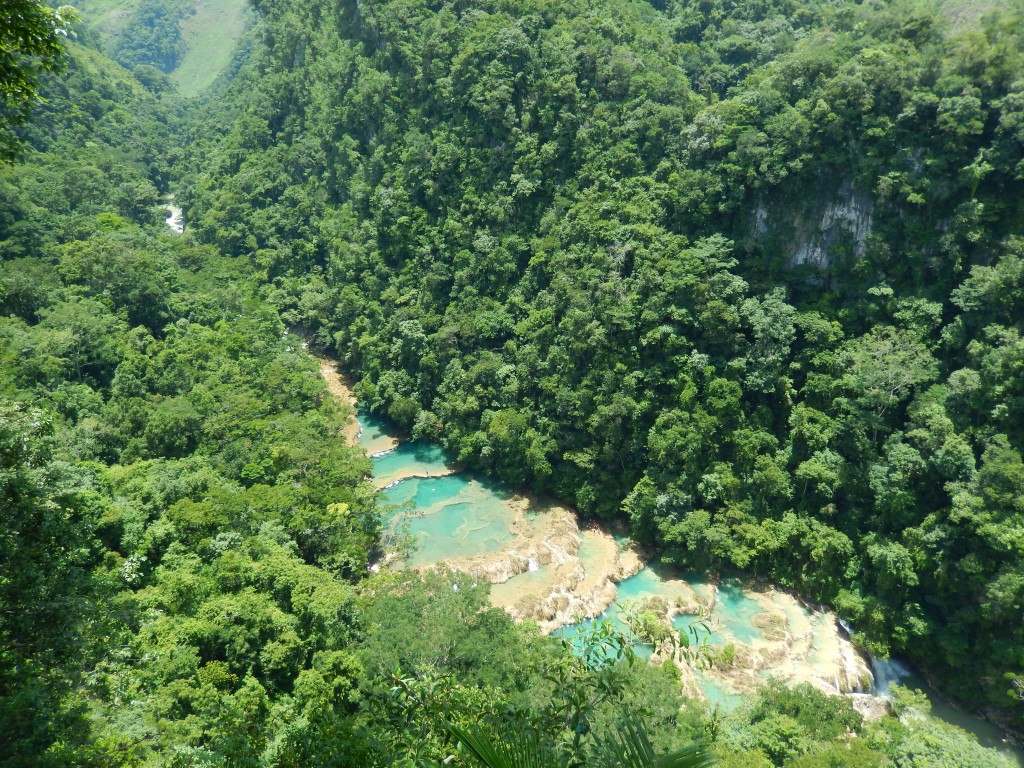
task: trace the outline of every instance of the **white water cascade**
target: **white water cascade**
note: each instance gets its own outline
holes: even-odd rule
[[[870,656],[870,665],[874,680],[874,694],[885,697],[889,697],[889,689],[892,684],[898,684],[907,678],[911,673],[910,669],[900,661],[891,658],[885,659],[880,659]]]
[[[906,664],[892,658],[881,659],[869,654],[868,659],[873,679],[871,694],[889,699],[889,689],[892,684],[899,684],[913,674]],[[855,631],[854,627],[842,618],[838,618],[838,623],[848,639],[853,637]]]
[[[165,207],[168,213],[165,219],[166,225],[174,232],[179,234],[183,233],[183,213],[181,208],[173,205],[173,196],[167,196],[167,204]]]

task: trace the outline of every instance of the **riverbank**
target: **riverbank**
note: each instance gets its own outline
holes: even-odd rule
[[[681,684],[690,695],[726,708],[733,707],[775,678],[789,684],[808,683],[827,693],[846,696],[867,718],[879,718],[890,710],[886,697],[872,692],[874,683],[869,658],[846,638],[834,613],[807,607],[792,594],[761,583],[709,582],[697,576],[667,573],[634,545],[596,526],[581,530],[575,511],[563,505],[508,491],[450,464],[440,447],[416,441],[400,443],[388,434],[385,423],[356,411],[367,420],[357,442],[375,456],[374,481],[395,507],[404,509],[391,524],[407,524],[418,548],[415,556],[397,566],[425,569],[442,564],[492,584],[490,601],[517,620],[534,622],[542,632],[569,636],[581,620],[602,616],[618,621],[630,605],[653,611],[678,632],[687,632],[692,619],[703,612],[708,618],[707,642],[714,647],[709,667],[694,666],[692,657],[678,653],[661,656],[673,659],[681,671]],[[334,369],[339,384],[330,389],[351,398],[351,388]],[[978,734],[968,715],[954,723]],[[372,452],[366,446],[392,440],[388,450]]]
[[[326,384],[331,395],[340,403],[350,406],[352,410],[346,421],[342,430],[342,434],[347,444],[356,446],[361,429],[356,415],[357,401],[353,393],[353,383],[348,376],[340,372],[338,362],[326,357],[319,357],[320,373]],[[396,439],[393,444],[398,444]]]
[[[450,464],[439,447],[417,442],[400,443],[375,419],[366,429],[354,416],[345,431],[347,441],[363,443],[363,434],[375,449],[388,439],[389,447],[375,452],[374,484],[397,506],[407,508],[391,521],[406,526],[422,546],[419,554],[404,564],[421,570],[441,564],[492,584],[491,602],[519,621],[533,621],[546,635],[611,611],[617,614],[623,602],[649,602],[671,625],[679,617],[709,612],[714,642],[732,646],[728,660],[700,673],[730,695],[749,695],[771,675],[796,683],[809,682],[830,693],[862,692],[871,686],[868,663],[842,635],[833,614],[812,614],[787,593],[764,587],[732,601],[744,607],[743,621],[750,624],[752,635],[736,638],[725,592],[716,584],[695,585],[682,578],[660,578],[649,565],[650,557],[632,542],[621,543],[609,532],[595,525],[581,530],[576,512],[567,506],[519,492],[506,495],[480,486],[457,465]],[[333,396],[356,410],[351,381],[338,371],[335,361],[322,356],[320,370]],[[682,664],[685,686],[694,695],[707,698],[706,689],[688,664]],[[484,540],[480,551],[464,552],[466,541]],[[428,481],[444,478],[451,488]],[[476,513],[465,508],[476,503]]]

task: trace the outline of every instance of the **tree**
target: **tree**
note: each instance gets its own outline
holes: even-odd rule
[[[937,363],[923,343],[911,333],[894,327],[878,326],[865,336],[850,343],[844,356],[849,371],[847,378],[859,402],[866,411],[880,421],[886,413],[908,397],[913,388],[934,379],[937,372]]]
[[[898,768],[1008,768],[1015,762],[992,749],[983,748],[966,733],[935,718],[917,718],[910,721],[907,735],[892,750],[893,764]]]
[[[52,458],[53,438],[50,421],[42,412],[0,403],[0,737],[6,766],[50,765],[51,761],[42,756],[57,738],[72,738],[70,729],[79,728],[64,710],[64,700],[80,673],[86,626],[94,620],[93,587],[89,567],[93,558],[96,499],[84,486],[90,479]]]
[[[37,98],[39,71],[60,72],[63,66],[61,38],[68,35],[69,26],[78,18],[74,8],[67,6],[54,10],[32,0],[6,0],[0,7],[0,159],[11,159],[17,154],[19,142],[15,129],[27,121],[32,107]]]

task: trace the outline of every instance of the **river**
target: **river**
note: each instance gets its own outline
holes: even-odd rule
[[[356,421],[345,428],[345,439],[359,444],[373,460],[373,481],[396,510],[388,525],[405,533],[414,546],[403,561],[391,562],[390,567],[427,567],[441,562],[492,583],[491,602],[517,618],[534,620],[543,631],[572,638],[584,622],[602,616],[614,622],[637,605],[657,611],[678,632],[690,633],[716,648],[732,647],[732,662],[697,670],[691,663],[679,663],[686,692],[725,709],[733,708],[772,676],[790,683],[808,682],[824,690],[853,698],[855,706],[870,715],[892,682],[902,682],[927,693],[935,717],[962,728],[1024,768],[1024,752],[1003,740],[997,727],[948,705],[906,664],[868,659],[850,644],[833,613],[810,609],[790,594],[768,587],[731,580],[716,584],[697,574],[681,574],[645,557],[626,537],[595,526],[581,529],[575,512],[563,506],[538,499],[462,470],[437,446],[418,441],[402,442],[386,422],[359,408]],[[347,405],[357,405],[349,383],[333,360],[321,359],[320,371],[332,395]],[[167,226],[176,233],[183,232],[181,213],[169,196]],[[706,617],[706,628],[691,629],[696,618]]]
[[[974,734],[984,746],[995,748],[1024,767],[1021,753],[1003,740],[997,727],[947,705],[906,664],[868,659],[847,641],[833,613],[810,609],[788,593],[766,586],[727,580],[716,584],[698,574],[681,574],[655,561],[649,563],[627,538],[593,526],[581,530],[573,512],[556,504],[542,502],[456,467],[439,447],[418,441],[399,442],[385,422],[360,409],[358,442],[373,458],[373,480],[396,510],[389,522],[392,529],[403,528],[416,548],[392,567],[428,567],[442,562],[492,582],[491,601],[517,618],[535,620],[543,630],[573,640],[584,623],[598,616],[621,623],[624,612],[639,607],[653,608],[676,628],[718,649],[731,645],[733,662],[696,670],[693,664],[681,663],[686,691],[726,710],[736,707],[772,676],[790,683],[808,682],[831,693],[850,695],[860,710],[879,712],[878,703],[894,681],[923,690],[932,704],[932,715]],[[703,608],[707,628],[694,624]],[[639,653],[650,656],[652,648],[640,646]]]
[[[167,203],[164,207],[167,211],[167,215],[165,218],[165,223],[169,229],[177,234],[182,234],[184,230],[183,221],[183,213],[182,209],[174,204],[174,199],[173,195],[167,195],[165,199]]]

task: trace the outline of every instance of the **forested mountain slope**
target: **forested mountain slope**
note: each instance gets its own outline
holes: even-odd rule
[[[668,397],[677,404],[674,416],[717,425],[724,479],[741,432],[785,439],[782,417],[807,387],[792,362],[805,363],[808,328],[822,333],[813,354],[840,353],[861,299],[843,299],[841,282],[817,310],[764,297],[773,280],[757,265],[757,243],[730,267],[724,239],[669,231],[652,195],[611,193],[628,166],[630,109],[599,109],[605,74],[581,97],[578,128],[551,157],[590,168],[560,172],[561,186],[540,189],[555,160],[530,170],[543,247],[527,218],[481,227],[463,252],[413,254],[358,206],[388,212],[404,137],[389,138],[371,109],[399,120],[391,69],[362,58],[388,48],[373,41],[344,54],[362,74],[306,80],[316,50],[309,20],[285,16],[263,28],[288,67],[261,53],[233,99],[197,118],[146,68],[131,72],[68,40],[66,73],[43,79],[44,103],[27,126],[0,115],[0,132],[20,131],[24,155],[0,167],[0,766],[472,766],[477,764],[454,727],[505,748],[541,752],[550,766],[626,765],[625,744],[645,735],[651,755],[700,739],[725,768],[1005,768],[1007,760],[961,732],[918,714],[915,696],[896,693],[894,713],[868,723],[847,699],[770,683],[732,715],[685,699],[674,664],[638,664],[628,637],[600,626],[573,652],[488,606],[488,585],[442,571],[370,574],[369,562],[381,554],[383,510],[370,482],[366,457],[341,438],[348,405],[335,405],[317,373],[315,361],[285,329],[299,319],[334,334],[352,362],[378,375],[363,393],[425,434],[448,436],[464,455],[514,479],[556,488],[604,514],[630,493],[637,533],[674,546],[672,526],[685,521],[642,508],[643,494],[683,492],[635,432]],[[963,391],[1000,400],[996,416],[954,411],[947,432],[979,452],[980,472],[967,472],[955,491],[992,520],[979,532],[1011,547],[1017,412],[1010,393],[984,389],[999,371],[979,366]],[[655,27],[665,22],[646,6],[558,7],[527,29],[535,41],[557,27],[565,44],[548,41],[551,54],[572,49],[567,25],[599,50],[627,26],[632,37],[617,37],[621,53],[677,50]],[[950,316],[1004,328],[979,354],[1016,332],[1012,247],[955,293]],[[720,505],[703,489],[699,508],[740,532],[795,529],[816,518],[802,500],[791,515],[752,505],[745,479],[721,485]],[[298,97],[364,91],[365,132],[348,154],[348,171],[322,154],[346,143],[306,132],[315,120],[343,127],[341,111],[303,113]],[[570,436],[582,423],[561,392],[612,409],[632,408],[620,468],[591,435]],[[480,201],[505,193],[480,181],[508,160],[499,137],[468,140],[450,159],[483,146],[463,178],[477,178]],[[749,368],[716,355],[767,337],[762,356],[791,382],[773,393],[769,372],[754,397]],[[791,352],[770,361],[772,337],[743,336],[754,308],[798,326]],[[624,143],[615,180],[601,176],[601,161],[576,151],[576,133],[593,128]],[[902,288],[870,294],[903,340],[928,302],[900,303]],[[851,463],[836,483],[831,521],[805,524],[839,539],[828,527],[849,513],[848,498],[859,470],[841,441],[828,448]],[[689,95],[688,76],[652,79],[649,93],[678,95],[684,125],[714,97]],[[164,226],[160,199],[172,181],[189,204],[192,223],[183,236]],[[414,233],[483,215],[473,207],[424,210],[421,219],[391,222]],[[1012,573],[1000,550],[980,550],[973,572],[981,582],[999,569],[1012,605]],[[529,436],[551,471],[515,474],[516,440]],[[665,327],[634,349],[617,345],[646,321],[640,286]],[[518,22],[460,9],[484,42]],[[778,551],[767,562],[782,579],[799,579],[799,540],[785,571]],[[451,123],[464,108],[408,114],[419,125]],[[948,363],[927,330],[914,330],[937,372]],[[721,540],[714,567],[736,562],[742,537]],[[855,580],[863,541],[848,543],[850,572],[819,584]],[[869,426],[891,436],[898,396]],[[438,272],[422,293],[414,269],[435,258]],[[520,366],[549,367],[540,382],[516,382]],[[830,418],[849,435],[845,412],[814,416],[803,435]],[[343,293],[337,281],[343,264],[363,265]],[[919,473],[934,459],[908,431],[905,443],[920,453]],[[462,416],[419,403],[466,401]],[[648,372],[624,368],[635,357],[662,361]],[[229,254],[192,237],[191,229],[222,240]],[[407,10],[392,8],[393,30],[409,29]],[[720,346],[696,336],[697,310]],[[590,338],[606,334],[598,357],[589,352]],[[322,50],[342,51],[325,27]],[[926,408],[944,401],[936,394],[912,406]],[[379,80],[373,97],[364,87],[347,83]]]
[[[159,72],[166,73],[182,95],[191,97],[203,93],[229,68],[235,49],[251,19],[246,0],[71,0],[71,4],[80,11],[82,37],[131,71],[140,66],[142,77],[159,81]]]
[[[102,768],[248,766],[472,764],[449,730],[452,725],[503,732],[525,727],[564,763],[609,764],[610,743],[567,731],[569,721],[611,736],[624,707],[661,752],[702,735],[704,708],[696,702],[686,711],[674,666],[588,664],[529,625],[519,626],[487,604],[488,588],[459,573],[370,575],[369,562],[382,554],[382,513],[365,454],[342,438],[351,407],[334,403],[301,339],[288,333],[251,264],[168,230],[159,201],[182,140],[182,103],[143,73],[134,76],[94,50],[66,41],[67,71],[44,79],[34,119],[26,126],[0,121],[1,128],[21,131],[21,161],[0,166],[0,767]],[[856,732],[858,746],[880,760],[863,719],[845,701],[823,719]],[[939,728],[946,748],[1005,764],[963,735]],[[822,718],[801,725],[801,749],[834,750],[816,734]],[[912,749],[937,729],[908,729],[889,719],[900,730],[899,749]],[[809,689],[797,695],[815,709],[825,695]],[[753,749],[721,740],[720,752],[740,755]]]
[[[68,43],[68,72],[45,83],[46,105],[27,128],[23,163],[0,168],[0,601],[0,765],[9,766],[193,765],[210,755],[243,760],[283,727],[268,709],[301,678],[328,686],[345,675],[356,580],[364,576],[380,530],[374,493],[363,480],[369,461],[338,437],[344,415],[331,401],[311,359],[286,337],[276,311],[259,297],[249,264],[169,233],[156,203],[167,172],[181,105],[158,99],[122,69],[92,50]],[[298,699],[314,719],[317,694]]]
[[[235,119],[213,113],[184,167],[181,195],[191,231],[229,254],[246,255],[277,289],[270,296],[288,320],[314,326],[362,378],[361,397],[417,435],[442,442],[468,464],[573,503],[586,514],[629,516],[634,534],[681,564],[761,575],[839,608],[868,648],[911,654],[967,705],[993,707],[1020,725],[1024,711],[1024,418],[1022,385],[1024,112],[1023,20],[1018,4],[954,32],[945,16],[918,2],[667,0],[556,0],[259,2],[264,46],[235,86]]]

